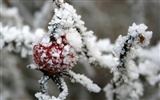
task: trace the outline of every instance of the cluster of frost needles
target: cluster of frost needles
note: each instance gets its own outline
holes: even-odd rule
[[[110,39],[103,39],[97,40],[97,37],[93,33],[93,31],[87,31],[87,29],[84,25],[85,23],[81,20],[81,16],[77,14],[75,10],[71,4],[66,3],[62,0],[54,0],[54,3],[56,6],[53,17],[49,23],[48,32],[46,32],[42,29],[36,29],[35,31],[31,31],[29,26],[19,27],[22,24],[20,20],[17,25],[18,27],[14,27],[4,26],[0,22],[0,50],[4,49],[15,52],[20,53],[22,58],[26,57],[28,54],[32,55],[33,59],[35,63],[27,66],[28,68],[41,71],[43,75],[39,81],[42,92],[37,92],[35,95],[38,100],[65,100],[68,94],[68,90],[67,85],[64,80],[64,75],[70,78],[71,82],[75,83],[75,82],[79,83],[85,87],[91,92],[95,92],[96,93],[100,92],[101,88],[86,76],[82,74],[77,74],[71,70],[77,63],[77,61],[86,60],[89,62],[90,66],[99,66],[104,68],[108,68],[113,74],[113,78],[109,84],[103,89],[108,100],[139,100],[142,95],[144,90],[142,81],[139,76],[143,76],[150,85],[154,86],[158,83],[160,87],[160,80],[159,76],[160,68],[159,55],[156,53],[159,52],[160,43],[156,46],[147,50],[141,48],[149,45],[150,40],[152,36],[152,32],[147,30],[147,26],[143,24],[136,25],[135,23],[129,27],[127,36],[119,36],[115,44],[111,44]],[[52,79],[56,84],[60,92],[58,97],[48,95],[48,90],[47,83],[49,79]],[[17,9],[12,9],[16,15],[13,14],[6,10],[7,15],[2,12],[2,16],[6,16],[13,17],[16,19],[20,18],[17,13]]]

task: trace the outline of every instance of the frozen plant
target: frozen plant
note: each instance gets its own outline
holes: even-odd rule
[[[157,45],[147,50],[148,49],[141,49],[138,51],[139,55],[138,54],[139,61],[138,68],[140,75],[143,75],[146,79],[150,85],[155,86],[157,84],[159,84],[160,87],[160,61],[159,63],[160,57],[160,41]]]
[[[12,26],[12,27],[7,26],[3,26],[1,22],[0,24],[0,28],[1,26],[0,33],[0,49],[5,49],[9,51],[9,52],[13,51],[19,53],[20,53],[22,58],[26,57],[28,55],[28,51],[31,49],[31,45],[34,41],[36,38],[40,37],[45,33],[44,30],[40,29],[37,29],[37,30],[33,32],[31,31],[29,26],[17,27]]]
[[[118,64],[112,71],[114,76],[112,81],[110,85],[109,83],[104,89],[105,90],[107,94],[106,95],[109,100],[138,100],[140,95],[141,97],[143,94],[143,87],[141,83],[138,79],[139,75],[139,71],[138,68],[135,63],[132,59],[135,57],[136,51],[138,48],[143,47],[148,45],[150,40],[152,36],[152,32],[150,31],[146,31],[147,27],[147,26],[143,24],[137,25],[134,23],[133,25],[129,27],[127,36],[119,36],[117,40],[114,49],[113,47],[113,52],[115,56],[119,59]]]
[[[72,6],[67,3],[64,3],[63,0],[55,0],[55,4],[57,5],[54,15],[49,25],[48,29],[49,31],[40,38],[37,39],[33,44],[33,48],[32,52],[33,58],[37,66],[33,64],[29,65],[28,68],[39,70],[44,73],[44,74],[40,81],[39,81],[42,91],[42,93],[38,93],[34,95],[40,100],[53,100],[57,99],[64,100],[68,94],[68,89],[66,84],[63,79],[63,75],[70,77],[72,83],[73,82],[77,82],[81,84],[86,87],[89,91],[98,93],[101,90],[100,87],[93,83],[90,79],[83,75],[77,74],[70,70],[74,67],[77,62],[79,57],[81,54],[80,53],[82,50],[82,39],[81,32],[86,32],[86,28],[84,26],[84,22],[80,20],[80,16],[76,14],[76,10]],[[60,92],[59,96],[57,98],[53,96],[51,97],[47,95],[47,80],[52,79],[56,84],[57,85]]]
[[[64,80],[64,76],[68,76],[72,83],[79,83],[86,87],[90,92],[94,92],[98,93],[100,90],[99,86],[93,83],[94,82],[82,74],[77,74],[71,70],[76,65],[78,61],[85,65],[85,70],[92,73],[91,69],[94,70],[89,66],[99,66],[104,68],[108,68],[113,74],[113,79],[111,83],[107,85],[104,89],[106,93],[108,100],[138,100],[143,94],[143,85],[146,81],[153,86],[160,85],[159,73],[160,71],[159,55],[156,54],[159,52],[160,43],[156,46],[150,49],[141,49],[141,47],[147,46],[151,37],[152,33],[148,31],[146,31],[147,27],[143,24],[138,25],[134,24],[129,27],[128,34],[127,36],[120,36],[117,40],[116,45],[110,43],[110,39],[102,39],[98,40],[96,36],[93,33],[93,31],[87,31],[87,29],[84,25],[85,23],[81,20],[81,16],[77,14],[75,10],[71,4],[66,3],[62,0],[54,0],[54,2],[57,6],[54,11],[54,15],[51,20],[48,27],[48,33],[41,29],[36,29],[36,28],[45,26],[48,20],[47,20],[53,10],[50,5],[51,4],[49,0],[47,0],[40,12],[36,13],[34,17],[34,21],[28,16],[24,17],[25,21],[28,20],[31,26],[23,25],[23,21],[18,12],[18,8],[8,8],[3,5],[0,17],[2,17],[2,22],[0,22],[0,49],[3,49],[7,51],[13,51],[21,54],[21,57],[27,57],[28,51],[32,56],[35,64],[30,64],[27,68],[35,69],[40,71],[44,74],[39,81],[42,92],[37,92],[34,96],[40,100],[65,100],[68,94],[68,90],[67,85]],[[61,93],[57,97],[48,95],[48,90],[47,83],[49,79],[53,80],[56,84]],[[96,18],[103,15],[93,3],[83,4],[87,10],[96,12]],[[4,99],[9,97],[11,93],[8,89],[7,92],[3,91],[0,95],[5,95]],[[17,74],[19,70],[15,71],[16,63],[14,66],[13,77],[22,76]],[[21,83],[21,81],[12,82],[16,88],[21,85],[15,83]],[[87,98],[85,93],[80,92],[79,97]],[[105,26],[106,21],[104,21],[102,17],[97,20],[103,20],[102,26]],[[158,92],[154,91],[150,97],[158,95]],[[111,53],[114,46],[114,55]],[[25,15],[25,10],[20,14]],[[1,85],[3,85],[8,88],[6,83]],[[8,71],[7,73],[0,73],[3,74],[8,75]],[[142,77],[147,80],[141,80]],[[30,89],[34,90],[35,86]],[[19,77],[14,79],[19,80]],[[8,70],[12,72],[11,68]],[[8,64],[7,67],[2,68],[8,68]],[[29,52],[31,48],[31,52]]]

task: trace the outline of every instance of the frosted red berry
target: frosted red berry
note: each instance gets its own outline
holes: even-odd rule
[[[33,56],[35,63],[39,66],[40,70],[44,72],[50,76],[60,72],[62,72],[68,69],[70,69],[75,65],[77,60],[76,53],[72,46],[68,43],[66,38],[65,36],[61,36],[59,40],[59,42],[55,41],[51,41],[47,44],[49,45],[43,44],[43,42],[38,42],[38,43],[34,45],[33,50]]]

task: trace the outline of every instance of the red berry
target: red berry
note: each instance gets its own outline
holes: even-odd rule
[[[66,37],[67,36],[61,36],[60,38],[60,42],[57,43],[57,41],[53,41],[49,42],[49,45],[47,45],[42,42],[40,42],[34,45],[33,50],[33,57],[35,62],[39,67],[41,70],[42,71],[46,73],[50,76],[51,76],[57,73],[62,72],[68,69],[70,69],[76,64],[77,58],[76,53],[72,46],[67,42]]]

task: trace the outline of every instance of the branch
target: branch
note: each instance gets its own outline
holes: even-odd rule
[[[61,83],[63,90],[59,95],[57,98],[53,96],[51,98],[49,95],[41,93],[42,92],[39,92],[35,94],[36,98],[38,98],[38,100],[65,100],[67,95],[68,95],[68,89],[66,84],[63,79],[64,78],[60,78]]]
[[[122,100],[127,98],[133,100],[138,99],[140,95],[144,94],[142,93],[143,89],[141,84],[138,80],[138,78],[139,74],[138,69],[134,62],[132,60],[134,57],[135,53],[134,51],[139,48],[148,45],[151,37],[152,36],[152,32],[150,31],[146,31],[147,28],[148,27],[143,24],[138,25],[134,24],[128,28],[128,35],[123,37],[121,36],[117,39],[116,44],[113,51],[115,56],[118,57],[119,61],[119,63],[116,68],[113,72],[114,76],[113,80],[107,89],[109,89],[113,91],[112,99],[109,100]],[[127,91],[129,92],[124,92],[123,95],[121,90]],[[126,88],[124,89],[121,88]],[[109,96],[108,98],[110,98]]]
[[[83,75],[77,74],[70,70],[69,71],[69,75],[71,76],[71,80],[72,82],[76,82],[81,84],[87,88],[90,92],[94,92],[97,93],[101,91],[99,90],[101,90],[99,86],[93,83],[90,79]]]
[[[16,52],[21,53],[21,57],[24,57],[22,58],[26,57],[31,48],[32,43],[36,40],[40,38],[38,37],[43,37],[41,36],[45,33],[44,30],[40,29],[38,29],[34,32],[31,31],[29,26],[24,26],[21,28],[16,27],[12,27],[4,26],[0,23],[0,27],[2,28],[0,31],[0,37],[1,41],[0,48],[1,49],[7,48],[8,51],[12,51]]]

